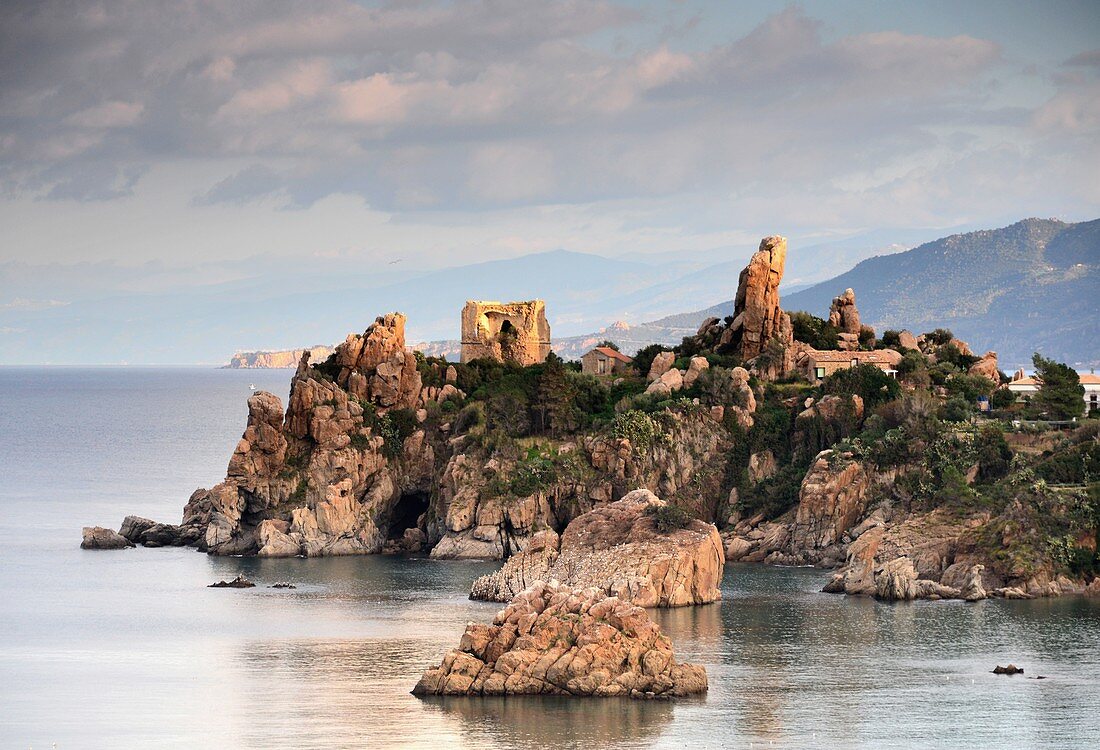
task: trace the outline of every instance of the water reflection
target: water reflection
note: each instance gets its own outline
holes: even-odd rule
[[[479,698],[433,696],[422,700],[428,711],[444,717],[456,727],[469,747],[629,747],[646,746],[659,740],[673,718],[673,704],[661,701],[642,701],[614,698],[597,699],[527,696]]]

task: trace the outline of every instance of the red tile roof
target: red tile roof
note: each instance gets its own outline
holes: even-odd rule
[[[617,359],[625,363],[629,363],[634,360],[630,357],[620,352],[609,347],[597,346],[593,350],[612,358]]]

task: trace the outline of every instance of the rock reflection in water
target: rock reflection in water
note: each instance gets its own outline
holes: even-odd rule
[[[632,747],[649,746],[659,740],[673,718],[674,701],[645,701],[617,698],[575,698],[551,696],[475,697],[431,697],[422,698],[426,707],[448,720],[459,730],[467,747]],[[701,698],[677,699],[675,704],[704,702]]]

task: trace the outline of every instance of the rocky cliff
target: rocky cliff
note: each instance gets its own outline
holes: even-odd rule
[[[404,316],[396,313],[381,317],[362,334],[350,335],[327,360],[313,365],[305,352],[293,377],[286,411],[275,395],[261,391],[249,397],[247,425],[229,461],[225,480],[212,488],[197,490],[187,502],[180,525],[141,523],[124,528],[133,542],[154,545],[192,544],[212,554],[256,554],[262,556],[318,556],[430,550],[433,558],[505,558],[526,548],[539,529],[563,529],[573,518],[642,486],[681,501],[705,517],[713,517],[718,496],[699,493],[697,480],[718,465],[726,447],[726,430],[709,410],[694,407],[657,414],[662,438],[637,445],[604,429],[557,439],[548,436],[529,449],[502,451],[484,430],[456,429],[455,408],[466,396],[455,384],[455,367],[428,369],[437,384],[424,385],[417,358],[405,349]]]
[[[722,543],[716,527],[694,519],[681,528],[661,531],[657,524],[657,513],[669,506],[646,489],[630,492],[619,501],[599,507],[577,517],[566,528],[559,542],[554,532],[545,532],[523,552],[510,558],[501,570],[474,581],[470,598],[505,602],[536,581],[557,581],[575,588],[595,587],[607,594],[643,607],[671,607],[714,602],[721,598],[720,587],[725,562]]]
[[[286,369],[296,367],[304,352],[309,352],[311,361],[322,361],[331,355],[334,350],[330,347],[319,345],[306,349],[236,352],[224,369]]]
[[[872,596],[883,599],[962,599],[973,601],[991,596],[1016,599],[1086,592],[1087,580],[1060,572],[1056,557],[1042,550],[1052,542],[1036,514],[1044,511],[1016,502],[999,512],[971,507],[911,508],[898,503],[898,485],[908,485],[919,466],[885,470],[851,454],[828,449],[816,458],[801,484],[798,505],[774,521],[756,517],[741,521],[722,533],[727,559],[838,568],[824,587],[825,592]],[[1065,517],[1083,549],[1095,549],[1097,527],[1086,518],[1082,527]],[[1040,483],[1032,492],[1043,491]]]

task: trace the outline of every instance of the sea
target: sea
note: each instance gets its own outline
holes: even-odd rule
[[[409,694],[420,674],[456,645],[467,621],[489,622],[500,605],[467,600],[470,582],[497,564],[380,556],[267,560],[211,557],[190,549],[80,550],[82,525],[118,526],[127,513],[176,523],[192,490],[219,482],[246,418],[250,385],[286,397],[291,372],[173,368],[0,368],[0,748],[603,748],[1100,748],[1100,601],[1076,597],[1028,601],[886,603],[819,593],[828,573],[810,568],[727,565],[720,604],[651,612],[674,642],[677,659],[705,664],[711,687],[706,697],[665,702],[545,697],[420,699]],[[242,573],[259,584],[253,589],[211,589],[208,584]],[[1024,675],[992,675],[996,664],[1023,666]],[[275,582],[292,582],[294,589],[270,589]]]

